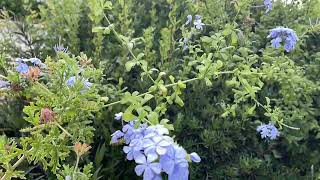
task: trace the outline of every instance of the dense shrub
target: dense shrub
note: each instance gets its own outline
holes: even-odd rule
[[[16,178],[39,179],[139,179],[137,167],[156,156],[160,163],[163,177],[186,179],[188,172],[191,179],[320,179],[320,80],[320,41],[319,30],[320,0],[287,1],[219,0],[47,0],[1,0],[0,5],[0,85],[1,89],[0,128],[0,176],[4,179]],[[173,173],[169,173],[169,155],[172,151],[183,156],[177,164],[187,168],[179,171],[176,166]],[[134,154],[135,163],[127,152],[133,147],[147,155],[146,159]],[[145,145],[159,137],[162,145]],[[159,177],[153,170],[150,176]],[[147,168],[143,165],[146,177]],[[160,146],[159,152],[153,150]],[[131,136],[131,130],[137,134]],[[153,165],[159,167],[156,160]]]

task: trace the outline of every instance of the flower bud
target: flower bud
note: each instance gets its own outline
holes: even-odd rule
[[[40,119],[41,123],[45,123],[52,122],[54,119],[54,112],[48,108],[43,108],[41,111]]]
[[[91,149],[91,146],[88,145],[84,143],[85,144],[83,144],[79,142],[77,142],[76,144],[75,142],[74,149],[74,150],[77,155],[77,156],[81,156],[87,152]]]

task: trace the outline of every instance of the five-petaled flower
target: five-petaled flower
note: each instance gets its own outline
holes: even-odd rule
[[[135,167],[135,171],[138,176],[142,175],[143,172],[143,180],[148,180],[161,179],[160,172],[161,174],[161,167],[160,163],[156,162],[153,162],[156,160],[149,157],[147,157],[147,159],[144,155],[143,157],[139,159],[136,162],[139,164]]]

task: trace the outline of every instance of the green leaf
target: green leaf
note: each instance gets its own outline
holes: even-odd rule
[[[144,104],[154,97],[152,94],[146,94],[144,97],[143,101],[140,103]]]
[[[124,112],[123,116],[123,120],[127,122],[128,122],[133,120],[137,117],[133,115],[132,112]]]
[[[247,108],[247,113],[250,115],[252,115],[254,111],[256,108],[256,103],[255,105],[251,107],[248,109]]]
[[[127,61],[125,65],[126,71],[128,71],[129,72],[132,68],[133,67],[137,64],[136,63],[135,61],[128,61],[128,63]]]
[[[184,105],[184,103],[182,99],[178,96],[176,96],[175,99],[175,104],[176,102],[179,106],[183,107]]]

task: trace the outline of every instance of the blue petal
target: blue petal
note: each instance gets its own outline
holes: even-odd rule
[[[135,171],[138,176],[142,175],[142,174],[147,166],[145,165],[138,165],[135,167]]]
[[[152,180],[154,176],[155,175],[151,169],[147,167],[148,168],[145,168],[143,179],[144,180]]]
[[[161,164],[159,163],[154,163],[150,164],[150,167],[155,174],[160,174],[161,172]]]
[[[175,166],[173,173],[169,174],[168,179],[169,180],[188,180],[189,173],[188,168],[189,167],[185,167]]]
[[[202,160],[201,159],[197,153],[193,152],[190,154],[191,161],[192,160],[194,162],[198,163]]]
[[[174,160],[169,157],[166,155],[162,156],[160,158],[160,163],[162,168],[167,174],[171,174],[173,172],[174,168]]]
[[[134,152],[134,158],[136,163],[142,164],[146,164],[147,161],[145,156],[140,152]]]

